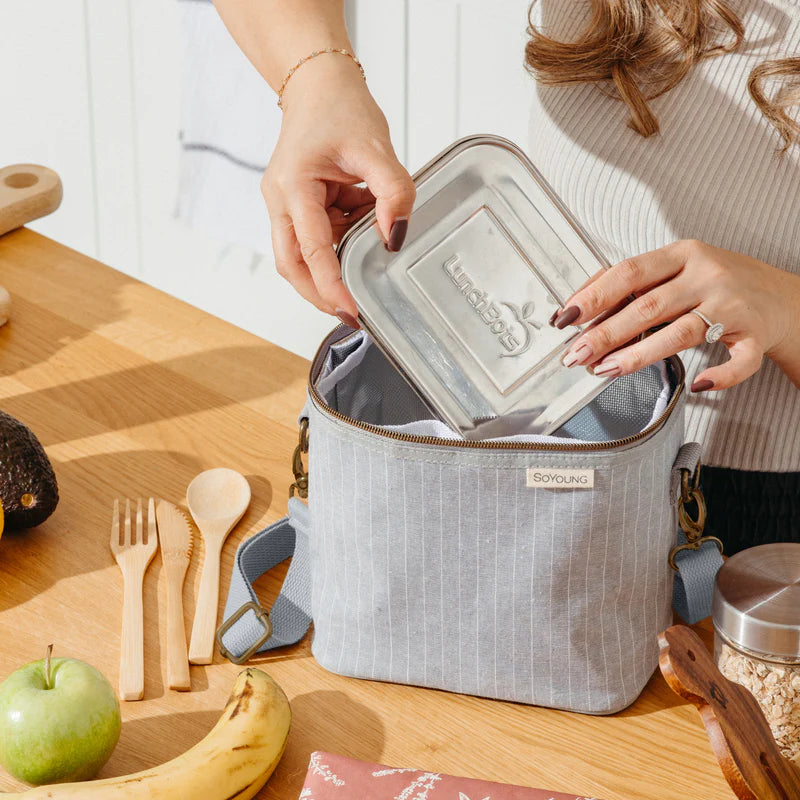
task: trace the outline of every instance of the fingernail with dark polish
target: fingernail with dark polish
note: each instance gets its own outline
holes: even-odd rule
[[[358,321],[354,318],[346,311],[342,309],[336,309],[336,314],[339,319],[346,325],[354,329],[359,329],[360,327]]]
[[[575,322],[575,321],[580,315],[580,309],[576,306],[569,306],[560,313],[556,318],[554,324],[556,328],[561,329]]]
[[[548,323],[551,327],[554,326],[555,321],[561,310],[560,308],[557,308],[553,313],[550,318],[549,317]]]
[[[703,379],[694,382],[691,386],[691,393],[697,393],[709,390],[714,387],[714,382],[709,379]]]
[[[400,250],[406,237],[408,226],[408,217],[398,217],[393,223],[391,227],[387,245],[387,249],[392,252],[396,252]]]

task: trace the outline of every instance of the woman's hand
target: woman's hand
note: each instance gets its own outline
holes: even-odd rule
[[[666,357],[703,342],[708,325],[691,310],[696,309],[714,323],[721,323],[725,329],[719,342],[729,348],[730,360],[700,372],[691,387],[693,392],[724,389],[741,382],[757,371],[765,354],[773,358],[797,384],[800,379],[800,339],[798,335],[800,312],[800,278],[755,259],[689,239],[623,261],[600,273],[565,302],[564,307],[551,321],[557,328],[586,323],[606,311],[609,315],[589,328],[573,342],[563,358],[566,366],[590,365],[596,374],[615,376],[631,373]],[[631,343],[641,332],[664,325],[642,340]],[[635,299],[619,308],[631,294]]]
[[[347,228],[375,205],[379,229],[389,249],[398,251],[403,242],[416,191],[413,182],[394,154],[386,121],[352,60],[339,54],[323,54],[302,65],[287,84],[283,96],[284,115],[279,139],[262,181],[262,192],[269,212],[277,271],[304,297],[323,311],[334,314],[356,327],[357,308],[341,279],[340,267],[333,248]],[[366,181],[366,188],[355,185]]]

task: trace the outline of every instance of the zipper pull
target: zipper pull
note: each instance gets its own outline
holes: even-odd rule
[[[292,459],[292,469],[295,480],[289,487],[290,497],[294,496],[296,490],[299,497],[306,500],[308,496],[308,473],[303,464],[302,455],[308,452],[308,418],[304,417],[300,420],[299,437],[299,441],[294,451]]]

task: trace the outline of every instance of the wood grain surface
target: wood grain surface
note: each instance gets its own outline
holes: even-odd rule
[[[44,657],[47,643],[54,642],[56,656],[73,656],[94,664],[117,685],[123,580],[108,548],[109,511],[114,498],[160,496],[185,508],[185,491],[192,478],[204,469],[226,465],[247,475],[253,495],[250,507],[222,550],[222,586],[227,588],[235,550],[242,539],[285,514],[297,415],[302,405],[308,366],[302,359],[23,228],[0,239],[0,281],[13,295],[12,321],[0,330],[0,408],[29,424],[45,446],[59,480],[61,499],[55,514],[37,529],[0,538],[0,678],[27,662]],[[591,717],[410,687],[349,679],[325,672],[311,657],[309,637],[298,645],[252,661],[281,683],[293,705],[293,725],[284,759],[259,797],[269,800],[296,800],[312,749],[323,749],[362,759],[545,788],[605,800],[731,800],[734,796],[723,779],[695,707],[674,694],[657,672],[636,704],[613,717]],[[101,776],[123,775],[178,755],[205,735],[220,713],[239,668],[215,656],[213,665],[191,667],[192,692],[169,691],[164,663],[166,579],[159,554],[145,576],[145,696],[142,702],[124,703],[121,741]],[[194,554],[184,588],[185,622],[190,630],[199,576],[199,553]],[[262,602],[268,606],[277,593],[283,571],[277,570],[256,585]],[[0,789],[21,786],[0,771]],[[710,632],[706,623],[698,629],[708,647]]]

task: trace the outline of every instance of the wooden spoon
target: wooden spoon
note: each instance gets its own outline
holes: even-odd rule
[[[218,468],[202,472],[193,479],[187,490],[187,505],[203,539],[205,553],[189,650],[189,661],[193,664],[212,664],[219,600],[220,554],[225,539],[246,511],[251,499],[251,488],[244,476],[234,470],[226,468]]]
[[[701,639],[689,627],[677,625],[667,629],[659,637],[661,670],[670,688],[696,706],[699,711],[715,753],[727,781],[740,800],[794,800],[800,797],[800,770],[781,754],[759,705],[749,691],[724,677],[712,659]]]

